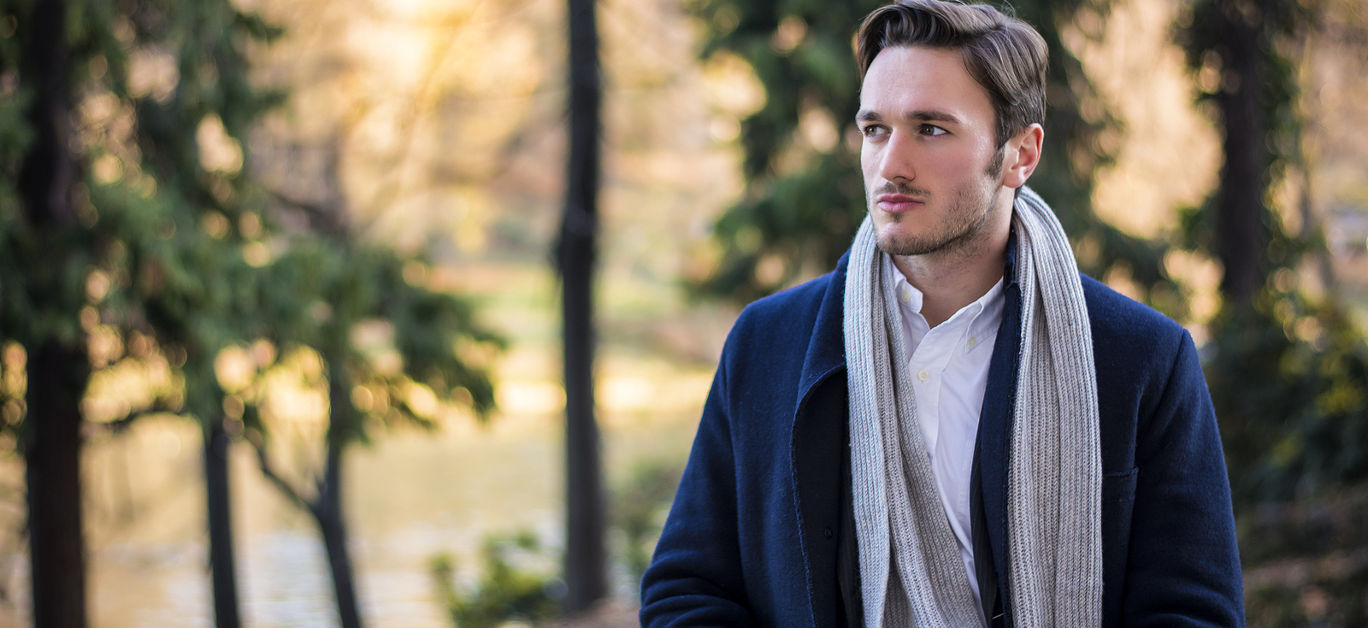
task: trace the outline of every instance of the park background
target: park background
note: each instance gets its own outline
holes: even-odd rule
[[[862,211],[852,119],[858,86],[849,49],[853,25],[876,3],[787,0],[637,0],[503,2],[472,0],[1,0],[0,5],[0,569],[0,626],[468,626],[578,618],[582,625],[632,625],[637,579],[672,494],[726,330],[744,302],[825,271],[844,248]],[[1368,83],[1368,12],[1360,0],[1018,0],[1015,10],[1044,31],[1052,51],[1046,162],[1031,183],[1058,208],[1086,270],[1186,324],[1200,345],[1221,422],[1236,504],[1251,626],[1356,626],[1368,621],[1368,346]],[[587,268],[593,275],[593,337],[593,417],[601,437],[601,460],[567,454],[567,408],[584,394],[563,376],[562,287]],[[605,543],[601,568],[592,555],[566,560],[567,512],[577,509]],[[601,112],[600,155],[585,158],[570,129]],[[601,108],[571,105],[594,84],[568,78],[601,62]],[[570,23],[593,27],[588,56],[570,54]],[[565,477],[575,467],[602,480],[601,499]],[[604,585],[562,575],[587,566]],[[598,255],[574,253],[590,235]]]

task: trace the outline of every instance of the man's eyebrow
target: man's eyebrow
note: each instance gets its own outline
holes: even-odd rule
[[[952,113],[943,110],[932,109],[928,110],[915,110],[906,112],[898,117],[910,122],[936,122],[957,123],[962,122],[960,118]],[[856,122],[881,122],[884,118],[880,113],[870,110],[860,110],[856,117]]]

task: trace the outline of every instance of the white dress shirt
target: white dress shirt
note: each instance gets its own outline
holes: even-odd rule
[[[970,506],[972,462],[992,353],[1003,310],[1003,284],[1002,279],[977,300],[963,308],[932,329],[922,314],[923,293],[911,285],[886,254],[881,254],[884,266],[886,297],[898,300],[903,336],[916,403],[916,413],[947,518],[958,542],[975,601],[981,604],[974,564]]]

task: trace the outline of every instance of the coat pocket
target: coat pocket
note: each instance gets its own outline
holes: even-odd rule
[[[1128,549],[1139,468],[1132,468],[1127,471],[1103,474],[1102,483],[1102,507],[1103,579],[1106,584],[1104,599],[1104,617],[1119,617],[1120,592],[1124,591],[1124,582],[1128,557]]]
[[[1127,522],[1130,518],[1130,510],[1133,503],[1137,480],[1139,471],[1138,466],[1125,471],[1108,473],[1103,474],[1102,487],[1102,497],[1104,508],[1104,514],[1109,506],[1125,504],[1125,512],[1116,514],[1124,514]]]

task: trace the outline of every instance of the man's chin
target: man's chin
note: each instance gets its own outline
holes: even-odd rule
[[[876,245],[879,250],[890,255],[903,256],[921,255],[932,252],[941,247],[935,243],[929,242],[921,238],[899,234],[876,234]]]
[[[884,253],[899,256],[916,256],[947,251],[958,239],[943,233],[930,234],[913,232],[905,227],[909,225],[886,224],[881,225],[875,222],[875,239],[877,248]]]

